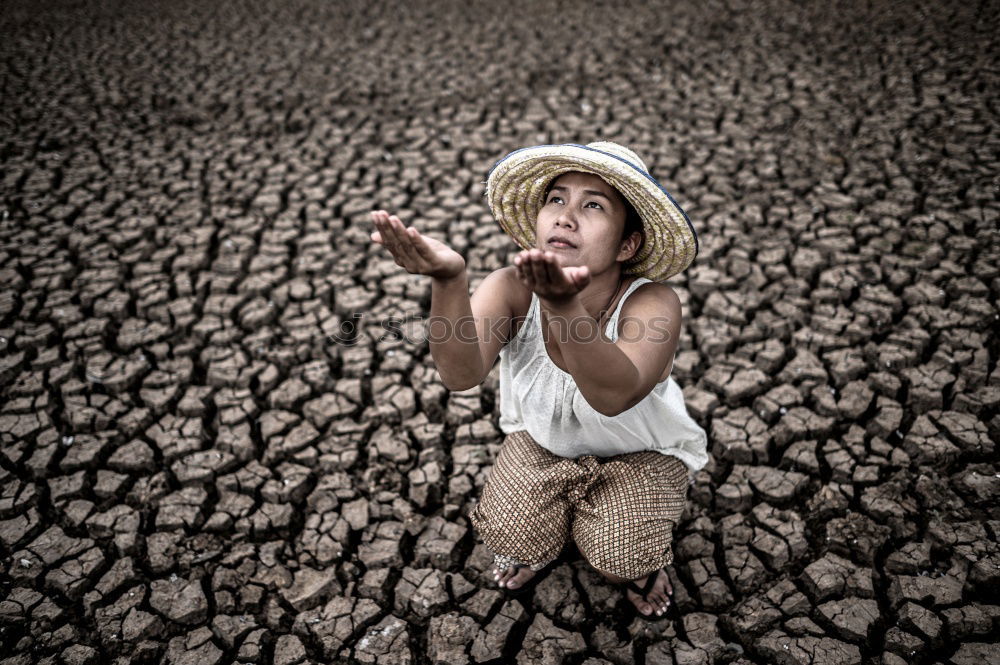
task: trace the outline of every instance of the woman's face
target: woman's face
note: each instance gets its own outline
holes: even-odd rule
[[[579,172],[567,172],[556,178],[537,217],[536,226],[536,247],[544,251],[552,251],[563,266],[588,266],[592,273],[601,272],[630,256],[632,239],[627,239],[624,245],[620,242],[626,216],[625,204],[618,192],[597,175]],[[571,242],[572,246],[559,245],[551,241],[555,235]]]

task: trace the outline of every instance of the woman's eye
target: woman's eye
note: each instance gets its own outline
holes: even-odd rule
[[[558,200],[558,201],[562,202],[562,196],[554,195],[549,198],[548,203],[554,202]],[[592,204],[599,209],[603,209],[602,205],[595,201],[589,201],[586,205]]]

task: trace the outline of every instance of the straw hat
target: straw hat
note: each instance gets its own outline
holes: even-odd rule
[[[635,255],[623,264],[623,273],[631,275],[639,275],[654,281],[663,281],[687,268],[697,255],[698,243],[694,227],[682,209],[659,183],[651,177],[645,164],[632,150],[612,142],[600,141],[585,145],[575,144],[539,145],[515,150],[494,164],[488,175],[486,193],[488,205],[501,227],[523,249],[535,248],[537,215],[544,203],[545,189],[552,180],[565,172],[580,171],[597,175],[617,190],[631,203],[642,220],[645,238]]]

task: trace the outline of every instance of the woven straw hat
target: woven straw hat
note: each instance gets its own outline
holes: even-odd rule
[[[642,220],[645,238],[635,255],[623,264],[624,274],[643,276],[653,281],[663,281],[687,268],[697,255],[698,243],[696,232],[686,214],[659,182],[651,177],[645,164],[632,150],[612,142],[600,141],[585,145],[575,144],[539,145],[515,150],[494,164],[488,175],[486,193],[488,205],[501,227],[523,249],[535,248],[537,215],[544,203],[545,189],[552,180],[565,172],[579,171],[596,175],[616,189],[631,203]]]

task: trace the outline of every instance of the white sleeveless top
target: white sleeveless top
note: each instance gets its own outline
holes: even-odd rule
[[[652,450],[677,457],[685,463],[693,473],[704,467],[708,461],[706,433],[687,412],[682,391],[672,376],[658,383],[642,401],[616,416],[606,416],[593,409],[579,391],[573,376],[559,368],[550,358],[543,342],[538,295],[533,293],[528,313],[517,333],[500,351],[500,429],[506,434],[524,429],[543,447],[556,455],[571,458],[587,455],[604,457],[633,452]],[[626,298],[638,287],[651,280],[639,276],[626,290],[607,325],[605,334],[612,341],[617,341],[619,315]]]

